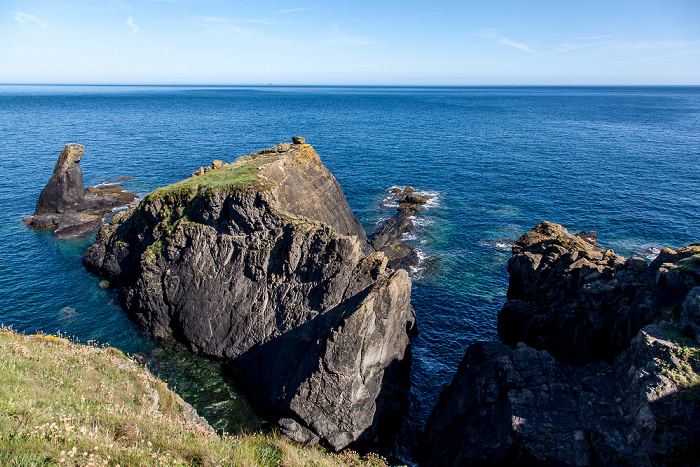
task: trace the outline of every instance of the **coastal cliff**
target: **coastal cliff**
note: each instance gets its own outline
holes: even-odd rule
[[[696,465],[700,438],[700,280],[700,245],[663,250],[650,265],[640,258],[625,259],[599,246],[593,231],[571,235],[562,226],[544,222],[517,240],[509,266],[510,280],[508,299],[498,318],[498,332],[504,343],[481,342],[470,345],[451,384],[445,388],[425,428],[425,465]]]
[[[173,338],[204,355],[228,359],[253,395],[271,415],[283,418],[282,428],[309,444],[321,438],[338,450],[354,443],[373,443],[391,437],[407,407],[410,364],[409,333],[416,323],[410,301],[411,282],[405,271],[388,269],[385,255],[373,252],[362,227],[350,209],[338,183],[322,163],[317,153],[300,137],[292,142],[241,157],[229,165],[216,161],[209,170],[201,169],[188,179],[150,193],[138,206],[116,215],[110,224],[100,229],[94,245],[87,250],[83,262],[89,270],[108,279],[118,291],[126,312],[155,338]]]

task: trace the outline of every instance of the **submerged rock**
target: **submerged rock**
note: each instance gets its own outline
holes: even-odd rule
[[[36,207],[35,214],[24,219],[28,226],[36,230],[41,230],[54,228],[54,235],[58,237],[72,237],[97,228],[103,224],[103,218],[111,212],[113,208],[124,206],[134,200],[137,196],[126,192],[119,186],[113,186],[102,188],[84,188],[82,170],[79,164],[82,158],[85,147],[78,144],[67,144],[60,154],[55,166],[54,172],[49,181],[41,193]]]
[[[411,282],[405,271],[388,270],[385,255],[373,252],[362,227],[350,209],[340,187],[311,146],[297,139],[293,145],[287,143],[236,159],[234,163],[155,191],[145,197],[138,206],[118,215],[98,232],[96,243],[87,250],[84,260],[85,267],[120,287],[120,299],[128,314],[152,335],[159,338],[175,338],[200,354],[229,359],[253,396],[266,408],[270,417],[290,419],[339,450],[351,444],[372,443],[392,436],[407,405],[410,358],[409,332],[416,323],[410,303]]]

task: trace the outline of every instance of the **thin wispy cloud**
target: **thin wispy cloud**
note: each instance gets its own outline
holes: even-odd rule
[[[676,49],[682,49],[699,45],[700,41],[640,41],[634,42],[624,41],[613,41],[599,44],[599,48],[592,55],[601,55],[609,53],[614,53],[636,51],[654,51]]]
[[[500,44],[516,48],[532,54],[538,53],[531,49],[528,45],[514,41],[509,38],[502,35],[498,29],[482,29],[477,32],[477,36],[489,39],[494,39]]]
[[[111,0],[109,1],[118,7],[125,10],[132,11],[133,9],[132,7],[123,1],[121,0]]]
[[[525,51],[529,53],[535,54],[536,52],[531,49],[527,45],[516,42],[511,40],[510,38],[505,37],[498,40],[498,43],[519,49]]]
[[[140,30],[138,26],[134,24],[134,18],[132,17],[128,17],[126,24],[131,27],[131,30],[129,34],[130,36],[135,34],[136,33]]]
[[[372,40],[367,38],[359,37],[348,36],[341,34],[339,28],[338,24],[334,23],[334,24],[329,25],[329,27],[333,33],[333,36],[329,38],[319,40],[321,43],[330,45],[335,44],[347,45],[352,46],[365,46],[373,44],[375,42]]]
[[[305,7],[303,8],[297,8],[281,10],[274,13],[274,14],[278,15],[285,14],[301,12],[316,9],[319,7]]]
[[[18,22],[24,26],[27,22],[31,22],[35,23],[39,25],[39,27],[44,28],[49,25],[49,23],[38,18],[32,15],[19,11],[15,12],[14,20]]]

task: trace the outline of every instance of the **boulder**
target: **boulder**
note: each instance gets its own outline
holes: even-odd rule
[[[238,158],[234,164],[154,191],[127,212],[99,230],[95,244],[86,250],[84,265],[119,288],[120,300],[128,314],[154,337],[178,340],[199,354],[228,359],[251,395],[264,407],[270,419],[289,419],[339,450],[351,444],[376,443],[392,438],[407,407],[410,360],[409,332],[416,323],[410,303],[411,282],[405,271],[389,270],[385,256],[372,250],[362,227],[350,209],[340,187],[311,146],[287,143]]]

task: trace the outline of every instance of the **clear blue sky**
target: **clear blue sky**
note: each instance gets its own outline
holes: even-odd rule
[[[419,85],[560,84],[700,84],[700,0],[629,1],[567,0],[470,1],[358,0],[345,1],[293,0],[289,1],[151,0],[5,0],[0,3],[0,83],[171,84],[292,84]]]

